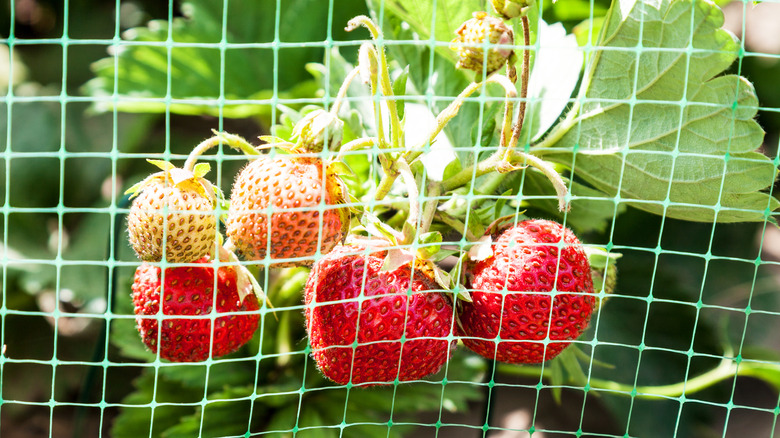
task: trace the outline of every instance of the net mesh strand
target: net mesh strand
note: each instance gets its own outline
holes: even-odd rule
[[[48,422],[40,436],[55,436],[55,414],[60,410],[73,410],[75,431],[82,430],[88,416],[98,419],[93,436],[105,436],[110,417],[119,408],[149,410],[152,421],[167,406],[194,406],[203,409],[215,401],[209,399],[209,379],[219,372],[218,365],[247,359],[209,359],[192,367],[205,367],[206,386],[201,401],[181,403],[157,398],[157,388],[164,383],[159,371],[170,366],[179,366],[158,360],[146,363],[128,360],[110,352],[111,326],[119,321],[134,322],[133,314],[115,313],[116,300],[126,300],[130,292],[121,290],[117,280],[119,269],[132,270],[138,265],[137,261],[120,257],[121,246],[126,245],[123,234],[124,218],[130,203],[117,186],[111,190],[109,206],[102,208],[78,208],[66,206],[64,200],[66,182],[64,178],[67,160],[97,158],[110,160],[112,180],[119,180],[121,161],[153,157],[168,160],[186,158],[171,152],[172,104],[202,104],[203,100],[175,98],[171,93],[172,77],[168,75],[168,93],[160,99],[143,98],[150,101],[157,100],[165,105],[163,151],[159,154],[121,152],[118,138],[119,112],[114,109],[112,126],[103,128],[111,131],[111,150],[106,152],[77,152],[69,150],[66,129],[67,109],[70,105],[93,102],[95,98],[68,93],[69,53],[81,46],[95,45],[116,48],[123,44],[119,26],[121,3],[116,1],[116,28],[112,39],[69,38],[69,2],[65,0],[62,38],[38,39],[18,38],[14,33],[18,2],[9,2],[11,25],[5,43],[12,54],[16,47],[27,45],[56,45],[62,48],[62,81],[60,95],[34,96],[16,95],[10,86],[4,99],[6,109],[6,148],[2,153],[5,175],[5,188],[3,210],[3,240],[9,243],[9,216],[15,214],[56,215],[52,246],[57,249],[54,259],[28,258],[21,260],[7,250],[3,252],[2,305],[0,309],[1,345],[26,334],[6,330],[8,320],[23,318],[45,318],[53,324],[52,336],[43,340],[30,339],[29,341],[50,343],[51,357],[17,357],[11,350],[0,356],[0,372],[3,378],[0,388],[0,408],[3,422],[7,422],[15,409],[34,406],[47,412]],[[386,422],[359,422],[386,428],[390,437],[391,429],[403,426],[419,426],[423,430],[433,430],[437,436],[447,436],[455,428],[473,431],[473,436],[484,436],[490,430],[498,432],[511,430],[496,425],[495,411],[500,408],[495,404],[499,392],[514,389],[533,392],[531,405],[519,406],[531,414],[522,430],[525,435],[499,435],[507,436],[632,436],[637,432],[630,430],[631,416],[639,407],[636,402],[646,389],[640,382],[642,364],[647,355],[660,354],[683,355],[685,364],[681,380],[694,388],[698,383],[691,371],[693,361],[702,358],[724,360],[727,380],[732,381],[731,390],[721,402],[698,399],[696,395],[669,396],[659,393],[656,397],[677,404],[676,424],[689,404],[705,404],[722,408],[726,411],[723,429],[725,437],[732,412],[736,409],[757,411],[771,416],[773,426],[780,410],[777,406],[754,406],[736,401],[736,371],[742,362],[742,350],[750,319],[758,315],[777,317],[780,313],[751,307],[752,298],[760,270],[779,266],[778,262],[763,260],[760,253],[755,259],[712,254],[717,232],[714,224],[708,242],[697,252],[668,249],[669,243],[663,241],[664,231],[669,225],[666,215],[662,216],[657,240],[645,246],[624,246],[614,240],[619,219],[613,222],[608,232],[609,239],[605,246],[619,252],[643,253],[651,263],[649,283],[631,286],[648,292],[644,295],[625,295],[618,293],[611,297],[611,301],[627,300],[636,301],[645,308],[645,318],[633,327],[638,343],[623,343],[605,339],[615,339],[599,330],[602,309],[595,313],[591,325],[595,327],[590,338],[580,338],[579,344],[591,360],[584,370],[588,382],[581,386],[553,384],[542,378],[549,364],[542,365],[537,384],[514,383],[498,378],[496,364],[491,362],[484,382],[460,381],[449,379],[449,364],[445,365],[444,380],[429,381],[426,385],[441,385],[441,401],[438,411],[417,421],[393,420],[397,397],[415,397],[401,385],[395,383],[389,418]],[[63,270],[84,266],[96,266],[106,269],[108,283],[105,291],[106,311],[73,313],[56,305],[52,310],[29,311],[15,309],[10,303],[17,299],[8,288],[9,272],[22,266],[54,270],[55,280],[53,291],[54,304],[67,301],[63,295],[69,293],[61,284]],[[703,312],[739,313],[744,315],[744,326],[741,330],[741,341],[729,356],[697,353],[694,334],[686,348],[670,348],[651,345],[645,338],[653,307],[661,304],[687,306],[693,311],[693,333]],[[272,97],[252,102],[271,106],[271,120],[279,118],[278,105],[300,103],[280,97],[278,79],[281,74],[279,61],[285,49],[305,47],[330,48],[341,44],[331,37],[333,26],[343,24],[327,21],[328,36],[325,40],[294,43],[279,41],[280,4],[277,0],[274,41],[270,43],[246,44],[227,43],[227,3],[223,8],[222,42],[201,44],[219,50],[221,62],[219,85],[221,92],[218,102],[208,102],[219,107],[219,116],[214,129],[223,130],[224,106],[233,103],[225,97],[225,52],[232,49],[250,47],[271,48],[272,68],[276,72]],[[14,108],[29,102],[49,102],[60,106],[60,142],[58,150],[47,152],[16,152],[12,144]],[[11,201],[11,177],[14,161],[22,159],[35,160],[53,159],[59,162],[60,193],[55,207],[20,207]],[[250,401],[247,406],[249,421],[246,425],[246,436],[261,435],[272,430],[260,430],[250,422],[261,405],[254,402],[275,397],[296,397],[296,420],[291,428],[278,431],[303,436],[318,430],[329,430],[336,436],[343,435],[345,430],[355,425],[347,405],[354,392],[367,390],[347,385],[342,422],[333,425],[311,426],[300,421],[306,395],[329,390],[322,387],[308,388],[305,383],[309,374],[318,372],[310,359],[305,365],[300,387],[274,392],[253,393],[233,399]],[[77,214],[104,215],[110,219],[105,228],[93,231],[111,235],[106,260],[74,260],[65,258],[62,250],[66,245],[65,222],[68,215]],[[705,277],[725,265],[753,266],[753,281],[749,288],[749,299],[746,306],[705,304]],[[656,298],[653,293],[660,287],[659,272],[666,260],[676,258],[699,259],[702,267],[698,299],[693,302]],[[579,391],[582,395],[578,429],[572,431],[547,429],[537,421],[537,416],[544,407],[540,401],[544,393],[554,387]],[[611,389],[591,387],[591,375],[596,364],[595,352],[598,347],[629,349],[636,352],[635,363],[612,365],[635,368],[635,379],[627,386]],[[594,434],[586,432],[586,410],[591,403],[597,403],[599,393],[622,393],[627,403],[623,407],[626,429],[622,434]],[[136,368],[150,368],[154,370],[152,387],[156,389],[148,402],[127,403],[113,399],[109,375]],[[71,323],[73,319],[98,320],[100,328],[93,351],[79,359],[64,357],[58,350],[63,325]],[[484,403],[478,406],[481,423],[459,423],[447,414],[445,387],[453,384],[466,386],[486,394]],[[69,375],[75,369],[84,371],[84,387],[101,387],[97,398],[76,399],[58,389],[58,380]],[[7,380],[9,369],[29,369],[31,374],[49,379],[48,394],[29,396],[19,387],[30,383]],[[300,313],[303,306],[280,308],[271,316],[272,311],[265,306],[259,311],[261,318],[259,333],[270,336],[263,328],[270,318],[282,317],[283,312]],[[231,158],[220,149],[210,159],[215,165],[217,185],[233,176],[223,174],[222,164]],[[779,55],[746,51],[743,41],[736,68],[739,75],[744,58],[760,56],[777,61]],[[181,44],[173,40],[173,26],[169,26],[169,37],[162,43],[168,52],[168,70],[171,71],[171,51]],[[384,44],[448,45],[448,42],[421,41],[411,42],[386,40]],[[422,90],[427,103],[432,109],[434,101],[447,100],[453,97],[432,95],[430,90]],[[285,354],[259,355],[254,359],[258,371],[262,359],[277,359]],[[766,247],[766,229],[774,226],[766,222],[760,235],[759,249]],[[200,436],[208,415],[207,409],[200,419],[200,427],[190,436]],[[260,279],[267,291],[270,287],[270,275],[267,270]],[[118,80],[113,95],[104,99],[115,102],[125,98],[117,92]],[[623,199],[614,197],[611,206],[616,216]],[[325,80],[325,96],[333,96],[336,90],[330,89],[330,81]],[[762,106],[758,110],[770,113],[780,112],[780,108]],[[175,6],[169,3],[168,23],[173,21]],[[288,355],[308,355],[311,350],[307,347]],[[638,66],[629,72],[637,84],[639,72]],[[673,205],[668,196],[660,204],[666,209]],[[427,68],[435,70],[432,50]],[[327,106],[332,103],[332,97],[316,101]],[[149,426],[148,436],[155,436],[161,432]],[[471,201],[478,196],[472,190],[464,198]],[[13,69],[14,57],[9,55],[9,69]],[[482,96],[473,100],[484,104],[486,98]],[[629,134],[634,120],[632,115],[629,119]],[[780,160],[776,155],[773,162],[777,168]],[[721,210],[714,206],[715,217]],[[458,246],[464,242],[446,242]],[[478,127],[483,126],[481,113]],[[577,173],[576,160],[572,172]],[[386,12],[382,6],[379,17]],[[631,108],[638,103],[634,97]],[[329,7],[332,12],[334,5],[332,0]],[[366,207],[371,209],[376,205],[372,203]],[[426,199],[424,191],[420,198]],[[585,50],[594,50],[590,45]],[[678,103],[684,109],[685,103]],[[257,371],[254,378],[257,385]]]

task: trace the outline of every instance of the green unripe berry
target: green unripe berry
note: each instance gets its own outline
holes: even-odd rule
[[[496,12],[506,19],[510,19],[525,15],[528,8],[532,2],[531,0],[491,0],[491,4]]]
[[[491,45],[512,46],[514,42],[514,36],[512,31],[500,18],[489,16],[484,12],[474,12],[473,18],[464,22],[456,32],[457,36],[452,42],[461,44],[454,44],[450,47],[458,53],[459,58],[456,67],[475,71],[479,77],[484,71],[486,76],[498,70],[507,62],[513,63],[515,58],[515,51],[508,47],[489,47],[486,55],[483,50],[485,42]]]

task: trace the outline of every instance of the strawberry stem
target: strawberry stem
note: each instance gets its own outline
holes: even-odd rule
[[[339,154],[337,155],[336,160],[342,161],[346,153],[365,148],[377,145],[379,142],[378,138],[372,137],[365,137],[353,140],[341,146],[339,150]]]
[[[346,97],[348,89],[352,82],[358,75],[360,72],[360,67],[355,67],[347,76],[341,86],[330,110],[330,113],[337,116],[342,103]]]
[[[745,376],[763,378],[769,373],[780,373],[780,366],[772,363],[752,362],[745,361],[737,362],[729,357],[733,352],[726,352],[720,363],[715,367],[699,375],[674,384],[651,386],[641,386],[588,377],[588,385],[595,390],[607,390],[611,392],[621,393],[626,396],[648,399],[663,398],[674,398],[699,392],[727,379],[732,379],[738,376]],[[505,364],[498,364],[499,372],[509,375],[540,377],[547,380],[552,378],[552,369],[548,366],[542,367],[521,367]]]
[[[482,82],[473,82],[456,97],[437,117],[436,126],[429,134],[426,140],[404,154],[405,161],[410,164],[421,155],[426,145],[432,144],[443,129],[458,113],[467,98],[488,83],[500,84],[505,90],[505,111],[501,137],[502,146],[511,127],[511,118],[513,110],[513,99],[518,96],[514,85],[505,76],[495,75]],[[385,174],[379,184],[375,196],[375,200],[382,200],[390,191],[395,180],[399,174],[394,163],[387,167],[383,167]]]
[[[386,102],[390,114],[391,132],[391,142],[394,148],[404,148],[404,140],[399,118],[397,106],[395,100],[389,73],[387,60],[384,48],[382,44],[383,40],[383,35],[381,31],[371,19],[364,15],[360,15],[350,20],[345,30],[349,32],[362,25],[368,29],[372,36],[378,47],[377,51],[379,80],[381,88],[383,94],[388,98]]]
[[[407,162],[402,158],[394,162],[406,186],[408,192],[407,197],[410,205],[408,217],[406,223],[411,226],[407,226],[403,228],[404,232],[402,244],[409,244],[413,242],[415,237],[414,231],[417,227],[418,220],[420,219],[421,207],[420,195],[414,175]]]
[[[232,148],[240,151],[248,155],[259,155],[260,153],[250,144],[240,136],[224,132],[213,131],[215,135],[203,141],[195,147],[189,155],[183,167],[184,170],[192,172],[200,156],[213,147],[221,144],[225,144]]]
[[[436,126],[429,134],[427,139],[406,153],[407,162],[411,162],[422,154],[425,145],[433,143],[435,139],[449,122],[456,116],[468,97],[488,83],[492,83],[500,85],[505,89],[505,108],[504,119],[502,127],[501,142],[503,144],[508,133],[511,128],[511,119],[513,111],[513,101],[517,96],[517,92],[514,85],[509,81],[507,77],[500,75],[494,75],[481,82],[473,82],[466,87],[437,117],[436,122]]]
[[[520,152],[515,153],[523,158],[525,163],[540,170],[548,179],[553,184],[559,203],[558,207],[560,211],[570,211],[570,206],[567,198],[568,190],[565,183],[559,173],[554,169],[550,163],[533,155]]]
[[[392,165],[387,168],[383,168],[385,174],[380,181],[377,187],[375,195],[375,200],[379,201],[383,199],[389,193],[392,188],[393,184],[397,177],[398,177],[399,173],[396,166]]]
[[[491,172],[505,172],[509,170],[516,170],[529,165],[536,168],[542,172],[551,182],[556,191],[556,195],[559,200],[559,211],[568,211],[569,207],[567,198],[568,190],[565,183],[562,178],[550,163],[535,156],[527,153],[509,150],[509,156],[505,158],[500,158],[495,155],[475,165],[469,166],[463,169],[455,175],[445,181],[441,181],[441,186],[442,192],[447,192],[463,186],[472,182],[478,177]]]
[[[432,223],[434,216],[436,213],[439,200],[437,199],[441,192],[440,184],[436,183],[432,183],[428,185],[426,192],[427,201],[422,209],[422,214],[420,219],[419,232],[421,235],[428,232]]]
[[[189,155],[183,167],[183,169],[187,171],[192,172],[196,163],[198,158],[209,149],[221,143],[221,140],[218,136],[214,136],[203,141],[195,147]]]
[[[360,47],[359,54],[359,70],[368,71],[368,80],[370,87],[372,97],[376,97],[373,102],[373,110],[378,139],[380,148],[384,148],[386,141],[384,133],[384,126],[382,116],[381,105],[379,101],[380,94],[378,81],[377,68],[377,55],[375,47],[370,43],[365,43]]]
[[[521,80],[521,85],[519,111],[516,124],[512,133],[512,137],[509,143],[509,150],[505,153],[509,154],[511,150],[515,150],[523,125],[526,111],[530,64],[530,26],[528,18],[525,14],[521,20],[522,24],[524,41]]]

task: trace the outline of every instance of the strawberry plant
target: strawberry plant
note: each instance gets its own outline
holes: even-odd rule
[[[256,117],[270,130],[257,145],[222,130],[193,149],[181,169],[160,161],[163,172],[144,179],[128,220],[128,237],[139,258],[162,266],[143,265],[153,276],[162,291],[135,304],[143,347],[129,320],[114,326],[111,339],[126,357],[163,364],[144,370],[123,405],[133,406],[172,397],[155,410],[124,409],[113,430],[116,436],[242,435],[247,433],[376,436],[400,435],[414,423],[394,425],[418,410],[461,411],[483,395],[472,388],[485,387],[488,397],[502,375],[531,376],[560,399],[564,386],[588,388],[614,398],[677,397],[707,390],[731,375],[775,376],[776,364],[688,366],[678,385],[641,385],[622,376],[617,355],[602,357],[610,331],[636,284],[630,245],[613,244],[617,218],[643,213],[690,223],[777,223],[773,216],[780,204],[771,191],[778,165],[758,150],[765,135],[755,119],[758,103],[752,85],[740,75],[724,73],[739,55],[739,42],[724,29],[721,9],[706,0],[617,1],[568,34],[564,27],[541,19],[553,5],[497,0],[487,12],[482,1],[367,1],[370,13],[337,24],[363,39],[352,52],[348,46],[327,49],[324,63],[306,66],[312,79],[297,87],[290,78],[303,76],[302,66],[285,69],[279,84],[256,86],[250,81],[225,81],[215,90],[213,54],[198,45],[177,47],[169,53],[170,63],[203,61],[203,75],[170,85],[166,72],[143,64],[143,52],[160,56],[160,46],[133,45],[118,57],[128,63],[100,63],[88,90],[154,98],[113,102],[119,110],[211,114],[227,118]],[[226,307],[203,305],[207,318],[172,318],[152,303],[179,289],[180,283],[167,284],[166,263],[174,281],[206,256],[214,288],[202,292],[221,302],[221,277],[235,276]],[[175,41],[260,39],[235,25],[216,33],[215,16],[240,17],[233,5],[220,12],[200,1],[174,22]],[[250,161],[237,175],[227,198],[205,178],[208,160]],[[165,332],[167,321],[196,321],[206,344],[167,346],[184,334]],[[225,69],[255,64],[230,47],[224,57]],[[164,30],[151,26],[133,35],[136,40],[165,41]],[[245,154],[209,157],[207,150],[226,145]],[[705,354],[726,358],[728,349],[716,341]],[[149,79],[149,91],[127,78],[140,71]],[[244,322],[221,325],[223,311]],[[188,202],[202,201],[197,208],[177,199],[186,187]],[[619,345],[636,345],[641,357],[647,346],[643,340]],[[208,103],[189,106],[186,99],[198,96]],[[436,40],[439,44],[387,43]],[[685,386],[694,369],[697,385]],[[293,11],[305,2],[289,2]]]

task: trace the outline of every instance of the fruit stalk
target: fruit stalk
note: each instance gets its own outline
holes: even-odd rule
[[[717,366],[701,374],[673,384],[652,386],[639,386],[601,379],[589,378],[588,383],[593,390],[604,390],[616,393],[645,399],[668,398],[675,398],[687,394],[692,394],[709,388],[724,380],[738,376],[758,377],[763,372],[778,372],[778,365],[764,363],[742,362],[738,364],[730,357],[730,353],[724,353],[724,357]],[[508,364],[498,364],[498,372],[507,375],[537,377],[547,380],[552,378],[553,370],[549,367],[519,367]]]
[[[184,164],[183,169],[192,172],[199,157],[209,149],[220,144],[225,144],[234,149],[239,150],[247,155],[259,155],[260,153],[244,139],[236,135],[223,132],[213,131],[215,135],[212,137],[203,141],[192,150]]]
[[[421,214],[419,229],[419,235],[428,232],[433,221],[433,219],[437,211],[438,201],[439,203],[438,197],[441,192],[440,185],[437,183],[432,183],[427,185],[426,196],[428,198],[428,202],[424,204]]]
[[[400,124],[400,120],[392,88],[392,84],[390,80],[387,60],[384,48],[380,45],[383,41],[383,35],[380,29],[375,25],[371,19],[364,15],[360,15],[350,20],[345,31],[351,31],[362,25],[368,29],[372,36],[372,39],[378,44],[377,53],[378,63],[379,83],[382,93],[388,98],[386,102],[390,114],[391,134],[391,141],[393,148],[404,148],[404,140]]]
[[[505,112],[501,137],[503,141],[511,127],[511,117],[513,110],[512,100],[518,96],[513,84],[505,76],[495,75],[482,82],[472,82],[437,117],[436,126],[429,134],[426,140],[405,153],[404,157],[407,163],[411,163],[422,154],[425,146],[433,143],[435,139],[443,129],[458,113],[467,98],[488,83],[500,84],[505,90]],[[385,174],[378,186],[375,196],[375,200],[382,200],[389,192],[395,180],[400,175],[393,163],[390,167],[384,168]]]
[[[509,149],[507,154],[516,147],[523,126],[527,102],[530,62],[530,24],[527,16],[523,16],[521,20],[522,23],[524,42],[521,80],[521,85],[519,109],[518,117],[512,135],[509,145]]]
[[[359,50],[359,69],[363,71],[362,75],[367,76],[367,81],[370,87],[372,97],[376,97],[373,102],[374,111],[374,116],[378,139],[380,148],[384,147],[386,141],[384,133],[384,126],[381,115],[381,106],[378,100],[380,94],[379,89],[377,66],[377,55],[375,47],[370,43],[363,43]]]
[[[329,112],[335,116],[338,114],[341,105],[345,98],[349,87],[354,79],[359,75],[360,71],[360,67],[355,67],[347,76],[341,86]]]
[[[346,153],[361,149],[368,147],[374,146],[379,144],[378,138],[370,137],[364,137],[357,139],[353,140],[345,144],[339,149],[339,153],[336,159],[338,161],[342,161]]]
[[[505,108],[504,121],[502,127],[502,142],[511,128],[511,118],[513,110],[513,101],[517,96],[517,92],[514,86],[506,76],[499,75],[495,75],[482,82],[473,82],[466,87],[447,108],[440,112],[436,120],[436,127],[429,133],[428,137],[425,141],[406,153],[407,162],[411,162],[422,154],[422,151],[426,144],[432,144],[443,129],[458,113],[467,98],[487,84],[494,83],[502,86],[505,91]]]
[[[506,159],[499,159],[495,155],[483,161],[471,166],[466,167],[452,177],[441,183],[442,192],[447,192],[463,186],[472,182],[478,177],[488,173],[500,171],[508,165],[514,167],[523,167],[529,165],[538,169],[549,179],[554,186],[559,203],[559,211],[566,211],[570,208],[567,199],[568,190],[564,181],[555,169],[547,162],[533,155],[522,152],[514,151],[509,151],[510,153]]]
[[[410,244],[414,241],[418,220],[420,219],[421,207],[420,195],[414,175],[411,169],[404,159],[401,158],[395,162],[398,168],[398,171],[402,178],[407,188],[407,197],[410,205],[409,212],[406,222],[407,226],[403,226],[403,240],[400,244]],[[428,231],[424,230],[420,233]]]

